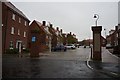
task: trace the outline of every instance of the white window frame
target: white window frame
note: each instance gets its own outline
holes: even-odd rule
[[[14,49],[13,48],[14,44],[13,46],[13,41],[10,41],[10,49]]]
[[[18,28],[18,35],[20,35],[20,30]]]
[[[25,44],[22,45],[24,50],[25,48],[26,50],[26,45]]]
[[[15,32],[15,28],[13,27],[11,27],[11,34],[14,34]]]
[[[46,37],[47,40],[49,38],[47,34]]]
[[[21,18],[19,16],[19,23],[21,23]]]
[[[24,37],[26,37],[26,32],[24,30]]]
[[[15,14],[13,12],[12,19],[15,20]]]
[[[16,42],[16,48],[18,48],[18,43],[20,42],[21,45],[22,43],[22,41],[18,40]]]
[[[2,26],[3,28],[3,23]]]
[[[27,26],[27,21],[25,21],[24,25]]]

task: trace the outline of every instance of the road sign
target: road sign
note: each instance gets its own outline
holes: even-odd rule
[[[34,35],[32,38],[32,42],[35,42],[36,41],[36,37]]]

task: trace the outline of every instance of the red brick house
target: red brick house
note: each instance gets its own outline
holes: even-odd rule
[[[91,46],[89,45],[93,44],[93,39],[87,39],[82,41],[84,42],[82,44],[86,45],[87,46]],[[101,46],[104,47],[106,46],[106,40],[102,35],[101,37]]]
[[[116,30],[112,30],[108,33],[110,34],[106,37],[107,43],[108,44],[109,44],[113,47],[117,45],[117,31]]]
[[[54,29],[52,24],[50,24],[49,31],[52,35],[51,40],[51,47],[55,47],[57,44],[57,37],[58,37],[56,33],[55,29]]]
[[[101,46],[104,47],[106,46],[106,40],[102,35],[101,37]]]
[[[120,24],[117,24],[119,25],[115,27],[115,34],[116,32],[115,37],[115,44],[113,48],[113,54],[120,54]]]
[[[9,2],[2,2],[2,46],[3,54],[6,50],[7,49],[11,49],[15,48],[19,49],[21,47],[25,48],[23,49],[27,48],[28,44],[27,45],[28,40],[28,36],[29,22],[30,22],[28,18],[17,8],[11,3]]]
[[[59,27],[56,27],[55,34],[56,32],[57,38],[57,43],[58,45],[63,43],[61,41],[61,37],[62,37],[60,32]]]
[[[118,32],[117,30],[118,36],[118,44],[120,47],[120,24],[118,24]]]
[[[89,44],[93,44],[93,39],[87,39],[82,41],[82,45],[89,46],[91,45]]]
[[[115,26],[115,33],[116,31],[115,38],[115,46],[119,45],[120,38],[119,40],[120,34],[120,27],[118,23],[118,26]]]
[[[109,33],[109,34],[106,39],[107,39],[107,44],[110,44],[113,49],[113,54],[120,54],[120,24],[117,25],[119,26],[115,26],[115,30],[112,30],[112,33]],[[111,32],[111,31],[110,30],[110,32]]]
[[[78,41],[75,34],[71,34],[73,33],[71,32],[67,34],[67,44],[77,44]]]
[[[67,34],[66,33],[62,33],[63,39],[63,45],[66,45],[67,43]]]
[[[51,36],[50,32],[49,34],[49,30],[48,26],[44,25],[46,24],[44,20],[43,23],[37,22],[39,21],[34,20],[30,25],[29,34],[29,40],[30,42],[33,34],[34,35],[36,33],[38,33],[38,37],[40,41],[39,42],[41,43],[38,43],[39,47],[39,52],[42,52],[48,50],[49,46],[49,44],[52,44],[50,43],[49,43]],[[30,43],[29,41],[29,49],[32,45]]]

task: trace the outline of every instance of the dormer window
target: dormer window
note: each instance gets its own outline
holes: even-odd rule
[[[12,17],[13,20],[15,20],[15,14],[13,14]]]

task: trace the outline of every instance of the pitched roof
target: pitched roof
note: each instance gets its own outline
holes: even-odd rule
[[[117,32],[118,31],[114,31],[113,33],[108,35],[106,38],[108,38],[116,34]]]
[[[105,40],[107,40],[102,36],[100,37]]]
[[[54,28],[51,28],[52,34],[55,34],[53,35],[57,36],[56,32]]]
[[[2,2],[6,4],[5,5],[11,9],[16,12],[20,15],[26,19],[30,21],[23,13],[22,11],[21,11],[17,8],[10,2]]]
[[[42,26],[42,25],[39,21],[33,20],[38,24],[39,28],[40,28],[47,34],[51,35],[47,30],[46,31],[44,26]]]

